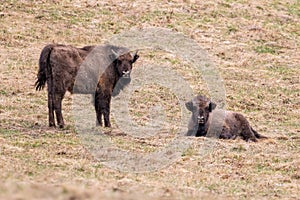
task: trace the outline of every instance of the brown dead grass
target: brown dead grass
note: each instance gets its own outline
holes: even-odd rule
[[[192,0],[176,1],[68,1],[50,1],[3,0],[0,6],[0,170],[0,199],[7,199],[139,199],[271,199],[299,199],[300,183],[299,136],[300,100],[299,1],[196,1]],[[125,31],[132,27],[148,27],[150,26],[165,27],[183,33],[194,40],[208,52],[220,72],[226,88],[227,108],[244,113],[258,131],[271,138],[257,143],[247,143],[239,139],[232,141],[214,140],[207,138],[192,138],[192,145],[177,162],[168,167],[158,171],[149,173],[126,173],[115,171],[104,166],[93,158],[77,137],[72,117],[72,97],[68,94],[64,101],[64,113],[68,126],[65,130],[51,129],[47,127],[47,104],[46,91],[36,93],[33,86],[36,77],[39,54],[45,44],[55,42],[80,46],[91,44],[101,44],[115,34]],[[174,97],[164,98],[170,92],[153,84],[152,86],[141,88],[131,100],[131,112],[134,119],[141,124],[149,123],[149,107],[161,101],[167,112],[169,126],[177,127],[171,122],[177,120],[179,110]],[[200,74],[178,59],[159,52],[141,52],[142,56],[137,63],[136,68],[143,63],[155,63],[169,66],[178,72],[190,83],[194,93],[209,94]],[[161,138],[134,139],[127,135],[113,134],[119,130],[113,129],[111,138],[118,147],[138,152],[151,152],[163,147],[174,137],[170,134]]]

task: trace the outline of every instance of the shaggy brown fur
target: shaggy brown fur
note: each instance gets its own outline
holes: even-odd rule
[[[267,138],[259,134],[252,128],[246,118],[242,115],[238,113],[223,110],[219,109],[214,109],[216,108],[216,104],[210,101],[207,97],[199,95],[195,97],[192,101],[186,102],[186,108],[192,112],[192,116],[189,123],[187,135],[203,136],[214,136],[223,139],[234,139],[238,136],[242,137],[245,141],[252,141],[256,142],[258,138]]]
[[[57,44],[51,44],[44,47],[41,53],[39,61],[39,69],[35,85],[37,90],[42,90],[47,82],[48,88],[48,98],[49,120],[49,126],[55,126],[54,115],[54,111],[56,116],[57,122],[59,127],[64,127],[64,122],[62,114],[62,101],[66,92],[66,91],[78,93],[89,93],[94,94],[97,119],[98,124],[102,126],[102,114],[104,117],[104,121],[106,128],[111,126],[109,117],[111,96],[116,95],[130,82],[130,73],[132,68],[132,64],[140,57],[137,54],[131,55],[128,49],[111,45],[101,46],[86,46],[82,48]]]

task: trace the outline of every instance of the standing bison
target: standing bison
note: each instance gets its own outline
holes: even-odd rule
[[[203,136],[212,135],[216,136],[222,139],[234,139],[238,136],[241,136],[244,140],[249,141],[257,142],[257,138],[267,138],[259,134],[252,128],[246,118],[242,115],[238,113],[223,110],[219,109],[214,109],[216,108],[216,104],[206,97],[200,95],[195,97],[192,101],[187,102],[186,105],[187,109],[192,112],[192,116],[189,123],[187,135]]]
[[[48,94],[49,126],[55,126],[54,113],[55,112],[57,123],[60,128],[64,128],[64,122],[62,114],[62,101],[67,90],[68,92],[75,93],[94,94],[94,103],[98,125],[102,126],[102,115],[104,119],[104,124],[107,128],[111,126],[109,117],[111,97],[117,95],[130,81],[130,75],[133,63],[140,57],[136,54],[138,53],[131,54],[127,48],[110,45],[100,46],[87,46],[80,48],[58,44],[51,44],[44,47],[41,53],[39,61],[39,69],[36,83],[35,81],[36,90],[42,90],[47,82]]]

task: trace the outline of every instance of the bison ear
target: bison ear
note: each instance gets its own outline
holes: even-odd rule
[[[138,53],[137,55],[138,51],[137,50],[133,56],[133,58],[132,63],[136,62],[136,61],[139,57]]]
[[[191,101],[185,103],[186,108],[190,111],[193,111],[194,109],[193,102]]]
[[[213,102],[210,102],[209,105],[209,112],[213,112],[211,111],[215,109],[217,105]]]

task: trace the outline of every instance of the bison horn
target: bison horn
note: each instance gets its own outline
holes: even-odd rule
[[[132,55],[133,57],[137,55],[138,51],[137,49],[136,52]]]
[[[118,53],[113,50],[112,48],[111,50],[112,52],[116,59],[117,58],[119,57]]]
[[[133,54],[130,55],[133,57],[132,63],[134,63],[139,57],[138,53],[137,55],[138,51],[138,50]]]

